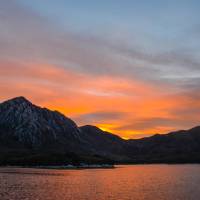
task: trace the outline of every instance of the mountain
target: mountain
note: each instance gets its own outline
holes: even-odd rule
[[[23,97],[18,97],[4,102],[0,104],[0,165],[57,165],[66,164],[95,163],[183,163],[200,163],[200,126],[193,129],[175,132],[164,135],[156,135],[146,138],[134,140],[125,140],[113,134],[103,131],[97,127],[89,125],[78,127],[75,122],[56,111],[52,111],[35,105]]]
[[[35,148],[45,145],[49,145],[52,141],[62,142],[66,139],[72,139],[72,138],[76,140],[80,138],[80,133],[79,129],[75,123],[71,119],[67,118],[59,112],[55,111],[49,111],[48,109],[39,107],[34,105],[23,97],[19,97],[5,102],[0,105],[0,122],[1,130],[8,130],[8,133],[4,132],[5,135],[2,135],[2,137],[6,137],[11,136],[17,137],[19,141],[25,145],[30,147]]]
[[[183,130],[166,134],[161,135],[157,134],[148,138],[138,139],[140,140],[128,140],[129,145],[133,146],[138,150],[132,154],[132,162],[141,163],[200,163],[200,127],[196,127],[189,130]]]
[[[120,138],[111,134],[105,133],[96,127],[91,126],[79,127],[74,122],[57,111],[53,111],[34,105],[29,101],[23,97],[18,97],[4,102],[0,104],[0,164],[30,163],[39,163],[43,164],[47,163],[58,164],[65,162],[77,162],[81,161],[86,162],[108,162],[111,160],[123,160],[127,158],[121,144],[125,142]],[[122,151],[123,155],[119,152]]]
[[[120,162],[118,161],[130,160],[130,158],[127,153],[128,151],[128,146],[126,140],[124,140],[118,136],[115,135],[111,133],[104,131],[103,131],[97,127],[89,125],[84,126],[80,127],[81,133],[82,131],[82,137],[90,144],[94,147],[97,153],[101,153],[101,155],[108,158]]]

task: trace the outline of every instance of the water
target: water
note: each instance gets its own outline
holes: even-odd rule
[[[13,169],[7,168],[0,168],[0,200],[198,200],[200,197],[200,165],[133,165],[131,166],[119,166],[114,169],[96,169],[74,170],[63,170],[21,169],[17,168]]]

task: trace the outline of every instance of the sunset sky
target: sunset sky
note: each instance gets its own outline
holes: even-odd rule
[[[18,96],[24,96],[37,105],[59,111],[71,118],[79,125],[91,124],[96,125],[103,129],[117,134],[125,138],[138,138],[158,133],[166,133],[174,130],[190,128],[200,124],[200,2],[195,0],[99,0],[0,0],[0,102]]]

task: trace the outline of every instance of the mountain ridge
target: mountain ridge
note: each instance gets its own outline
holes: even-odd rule
[[[20,96],[18,97],[12,98],[12,99],[1,102],[0,104],[5,103],[10,103],[8,102],[14,103],[12,102],[16,102],[20,103],[18,104],[23,103],[21,104],[26,103],[33,106],[53,112],[57,113],[63,116],[64,117],[70,119],[63,114],[60,111],[56,110],[50,110],[49,109],[45,107],[41,107],[34,104],[26,98],[24,96]],[[140,138],[134,139],[135,138],[126,139],[127,141],[130,140],[137,140],[149,138],[159,135],[166,135],[180,132],[184,132],[195,128],[200,126],[195,126],[197,127],[189,128],[191,129],[172,131],[174,132],[170,132],[163,134],[156,133],[151,136],[148,136]],[[92,127],[96,129],[97,130],[101,130],[102,132],[114,135],[117,137],[121,138],[122,140],[126,140],[122,138],[124,137],[119,136],[114,133],[106,131],[104,131],[100,128],[97,126],[88,124],[86,125],[81,126],[78,128],[91,127]]]
[[[54,111],[34,105],[24,97],[20,96],[0,103],[0,165],[10,164],[11,165],[26,165],[53,164],[58,165],[70,163],[107,163],[111,162],[118,163],[189,163],[200,162],[200,126],[187,130],[183,130],[166,134],[156,134],[152,136],[139,139],[132,139],[126,140],[116,135],[102,130],[96,126],[88,125],[78,127],[75,122],[58,111]]]

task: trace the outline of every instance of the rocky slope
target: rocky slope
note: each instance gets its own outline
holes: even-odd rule
[[[80,132],[77,126],[71,119],[67,118],[59,112],[55,111],[51,111],[45,108],[41,108],[34,105],[23,97],[17,97],[17,98],[10,100],[0,104],[0,121],[1,131],[3,129],[7,130],[12,136],[17,138],[19,141],[25,145],[35,148],[39,147],[51,141],[57,141],[61,142],[63,138],[64,139],[69,139],[69,138],[73,139],[78,140],[80,136]],[[5,132],[4,135],[6,137],[9,135]]]

